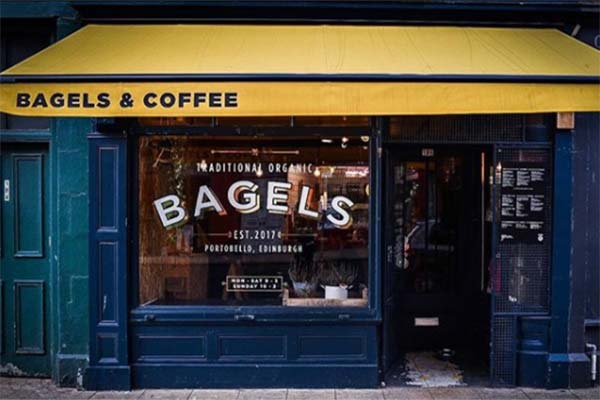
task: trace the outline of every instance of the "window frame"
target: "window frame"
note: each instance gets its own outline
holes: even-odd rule
[[[216,322],[239,321],[274,321],[287,322],[307,320],[315,321],[367,321],[380,320],[380,283],[381,259],[380,255],[381,236],[380,232],[381,196],[380,183],[381,177],[380,132],[372,119],[369,126],[349,127],[216,127],[143,126],[136,124],[129,129],[128,142],[128,174],[131,179],[128,196],[129,269],[130,277],[128,285],[131,322],[180,322],[209,321]],[[299,135],[320,137],[369,136],[369,184],[372,192],[369,198],[369,220],[368,271],[369,292],[368,305],[364,307],[292,307],[264,305],[233,306],[227,305],[141,305],[139,301],[139,211],[138,207],[139,195],[139,159],[138,154],[139,138],[150,135],[207,136],[241,136],[256,135],[288,137],[292,140]]]

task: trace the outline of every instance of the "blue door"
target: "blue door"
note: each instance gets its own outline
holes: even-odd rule
[[[47,146],[35,144],[3,144],[1,151],[2,199],[1,206],[2,235],[0,242],[0,267],[1,333],[1,370],[3,374],[14,375],[46,376],[50,375],[50,358],[48,328],[48,308],[49,262],[48,252],[49,240],[48,213],[48,157]]]

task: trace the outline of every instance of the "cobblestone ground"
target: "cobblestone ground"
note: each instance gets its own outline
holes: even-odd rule
[[[419,400],[456,399],[464,400],[521,399],[573,399],[600,400],[600,388],[571,390],[547,390],[523,388],[507,389],[497,389],[477,387],[419,388],[403,387],[361,390],[347,389],[304,390],[300,389],[252,389],[230,390],[136,390],[128,392],[104,392],[84,391],[68,388],[57,388],[50,380],[19,378],[0,378],[0,399],[139,399],[166,399],[203,400]]]

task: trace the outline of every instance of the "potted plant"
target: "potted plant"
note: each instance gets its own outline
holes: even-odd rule
[[[319,279],[320,284],[324,287],[326,299],[348,299],[348,291],[352,286],[358,275],[358,268],[351,263],[346,261],[341,261],[336,263],[332,263],[320,270]]]
[[[315,292],[317,287],[317,275],[312,262],[305,260],[294,260],[291,267],[288,270],[288,274],[292,283],[295,294],[299,297],[310,297],[310,294]]]

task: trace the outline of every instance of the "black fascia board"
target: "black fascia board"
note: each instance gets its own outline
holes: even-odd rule
[[[435,1],[387,2],[341,1],[337,2],[325,1],[320,2],[310,1],[267,2],[263,1],[211,1],[201,2],[179,1],[79,1],[72,2],[85,22],[125,22],[130,23],[139,21],[166,22],[181,21],[200,22],[219,22],[320,23],[433,23],[440,22],[447,23],[482,24],[503,24],[507,22],[526,23],[555,23],[563,21],[588,20],[591,24],[599,19],[600,7],[597,2],[551,1],[536,1],[520,2],[511,0],[490,2],[474,1]]]
[[[151,82],[437,82],[460,83],[592,83],[596,84],[600,83],[600,76],[562,75],[538,75],[474,74],[468,75],[446,74],[306,74],[273,73],[269,74],[96,74],[74,75],[65,74],[51,75],[8,75],[0,76],[0,83],[86,83]]]

